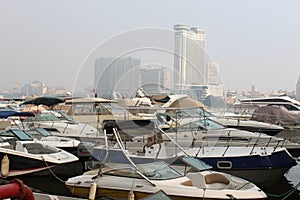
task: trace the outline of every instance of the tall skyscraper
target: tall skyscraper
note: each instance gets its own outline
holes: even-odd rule
[[[141,62],[139,59],[131,57],[120,57],[118,58],[100,58],[95,61],[95,68],[94,87],[97,91],[98,97],[111,98],[113,92],[118,92],[126,96],[131,96],[136,90],[140,85],[140,74],[139,74]]]
[[[296,86],[296,100],[300,101],[300,76],[299,76]]]
[[[174,25],[175,37],[175,45],[174,49],[175,53],[174,58],[174,83],[175,87],[180,89],[184,89],[192,85],[202,85],[207,83],[207,71],[205,61],[205,31],[195,27],[191,27],[186,25]]]

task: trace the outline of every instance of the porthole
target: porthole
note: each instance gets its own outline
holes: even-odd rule
[[[219,169],[231,169],[232,167],[232,163],[229,161],[218,161],[217,166]]]

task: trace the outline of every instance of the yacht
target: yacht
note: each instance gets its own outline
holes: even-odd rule
[[[240,99],[238,104],[245,105],[262,106],[266,106],[273,105],[282,106],[286,108],[288,110],[295,113],[300,114],[300,102],[293,99],[288,96],[284,95],[280,96],[270,97],[252,98],[244,99]]]

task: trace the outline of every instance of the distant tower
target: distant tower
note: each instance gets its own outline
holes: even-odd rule
[[[141,62],[139,59],[131,57],[122,57],[118,58],[101,58],[97,59],[95,63],[94,86],[99,97],[110,98],[113,92],[118,92],[126,96],[131,96],[134,91],[140,86],[140,75],[139,73]]]
[[[174,49],[175,53],[174,58],[174,70],[175,68],[174,77],[174,84],[176,88],[182,89],[186,88],[190,85],[201,85],[206,84],[207,80],[206,75],[207,71],[205,63],[205,31],[195,27],[190,27],[186,25],[174,25],[175,37],[175,45]]]
[[[148,94],[156,94],[161,93],[166,89],[170,88],[170,82],[171,84],[170,75],[170,69],[163,67],[153,67],[149,66],[142,69],[141,70],[141,85],[143,88],[147,93]]]
[[[300,76],[299,76],[296,86],[296,100],[300,101]]]
[[[220,76],[219,63],[215,62],[210,62],[208,63],[207,72],[207,83],[210,85],[217,85],[222,83]]]

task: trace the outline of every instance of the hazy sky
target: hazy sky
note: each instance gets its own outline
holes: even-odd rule
[[[172,30],[174,24],[184,24],[197,27],[205,30],[207,51],[211,58],[220,63],[221,74],[226,89],[232,89],[248,91],[254,83],[260,91],[270,91],[274,89],[295,90],[295,86],[300,73],[300,1],[296,0],[248,0],[225,0],[163,1],[159,0],[143,1],[138,0],[134,1],[94,0],[81,1],[69,0],[28,0],[24,1],[8,0],[0,0],[0,53],[1,57],[0,62],[1,70],[0,89],[10,88],[14,82],[18,80],[21,84],[28,83],[34,80],[40,80],[52,86],[64,85],[68,88],[72,87],[78,71],[84,60],[95,47],[109,38],[130,30],[146,27],[155,27]],[[88,73],[86,79],[88,84],[93,83],[93,75]]]

